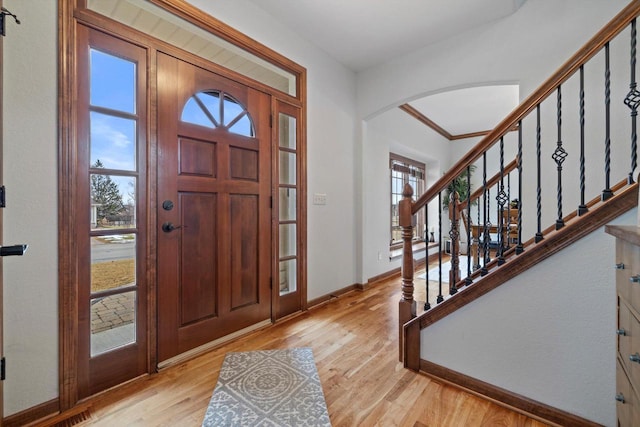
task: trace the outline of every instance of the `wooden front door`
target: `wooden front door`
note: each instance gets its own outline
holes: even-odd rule
[[[157,191],[158,259],[158,361],[162,362],[187,351],[271,318],[271,207],[270,96],[168,55],[158,53],[158,187]]]

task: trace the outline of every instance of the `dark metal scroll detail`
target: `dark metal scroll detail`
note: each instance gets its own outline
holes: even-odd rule
[[[430,310],[431,306],[429,302],[429,279],[428,275],[429,267],[429,240],[430,240],[428,235],[429,231],[428,226],[429,223],[428,218],[428,203],[424,206],[425,222],[425,226],[424,239],[426,247],[426,253],[425,255],[426,259],[426,263],[425,298],[424,311]]]
[[[469,165],[467,168],[467,201],[466,199],[467,207],[467,219],[466,223],[467,241],[467,276],[465,280],[465,285],[469,285],[474,282],[471,277],[471,226],[470,228],[471,218],[471,169]]]
[[[633,185],[634,181],[633,175],[637,166],[637,109],[640,104],[640,91],[637,90],[636,73],[636,46],[637,40],[636,19],[633,19],[631,23],[631,48],[630,71],[630,90],[623,103],[631,109],[631,123],[632,127],[631,134],[631,169],[626,182]]]
[[[481,276],[488,274],[488,269],[487,267],[489,255],[489,231],[491,225],[489,221],[489,209],[488,205],[489,201],[487,183],[487,161],[486,150],[483,154],[483,265],[481,269]]]
[[[538,104],[536,108],[536,114],[537,118],[536,127],[536,146],[537,168],[537,184],[536,188],[537,210],[537,231],[535,237],[536,244],[544,239],[542,231],[542,224],[541,220],[542,214],[542,201],[541,178],[541,117],[540,104]]]
[[[517,221],[518,242],[515,251],[516,254],[520,254],[524,251],[524,247],[522,241],[522,218],[523,208],[522,210],[523,202],[522,180],[523,174],[523,160],[522,162],[523,151],[522,121],[518,121],[518,151],[517,158],[518,180],[518,197],[519,203]]]
[[[476,247],[476,263],[474,266],[474,270],[476,270],[480,269],[481,265],[480,264],[480,256],[481,252],[480,245],[480,229],[481,219],[480,198],[478,198],[477,217],[477,231],[475,239]]]
[[[556,230],[561,229],[564,225],[562,210],[562,165],[568,155],[562,146],[561,127],[562,129],[562,104],[561,87],[559,86],[557,90],[557,127],[558,137],[557,146],[551,158],[557,163],[557,209]]]
[[[450,243],[451,256],[450,263],[451,265],[449,275],[449,295],[453,295],[457,293],[456,283],[459,278],[459,256],[458,252],[459,244],[458,215],[457,210],[459,202],[459,196],[456,190],[450,195],[451,219],[451,228],[449,234],[451,240]]]
[[[578,216],[585,214],[588,210],[585,201],[585,103],[584,80],[584,66],[580,66],[580,86],[579,103],[580,107],[579,112],[580,134],[580,204],[577,210]]]
[[[505,263],[505,259],[503,253],[505,247],[504,236],[506,235],[508,241],[509,229],[509,216],[504,216],[504,206],[508,201],[508,197],[504,189],[504,137],[501,137],[499,146],[500,162],[500,184],[499,191],[496,197],[498,204],[498,240],[499,240],[497,257],[499,266]],[[504,229],[505,225],[507,221],[507,230]]]
[[[610,111],[611,89],[610,55],[610,51],[609,42],[605,46],[605,189],[602,191],[601,200],[605,201],[612,197],[614,194],[610,187],[611,144],[610,133]]]

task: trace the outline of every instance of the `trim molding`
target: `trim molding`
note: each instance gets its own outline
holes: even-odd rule
[[[308,301],[308,307],[309,309],[320,305],[345,294],[356,290],[365,291],[369,289],[370,287],[383,281],[395,278],[399,278],[401,273],[401,268],[399,267],[376,276],[369,278],[366,283],[362,284],[358,283],[353,284],[330,293]],[[415,268],[423,268],[426,264],[426,260],[425,258],[415,261]],[[429,255],[429,262],[433,262],[438,257],[438,253]]]
[[[315,298],[307,302],[307,309],[311,309],[323,304],[350,292],[357,290],[364,290],[364,285],[357,283],[337,290],[328,294]]]
[[[484,136],[489,134],[490,130],[481,131],[463,134],[454,135],[450,133],[433,121],[409,104],[406,103],[397,107],[399,108],[450,141]],[[518,127],[511,129],[511,131],[516,131]]]
[[[420,359],[420,372],[428,376],[478,396],[489,400],[499,405],[518,412],[543,422],[561,426],[571,427],[600,426],[598,424],[578,416],[512,392],[431,362]]]
[[[366,289],[371,286],[383,281],[394,278],[399,278],[401,274],[401,266],[375,276],[369,278],[366,284],[360,285],[362,289]],[[414,260],[414,269],[425,267],[427,262],[426,257],[419,260]],[[435,261],[439,257],[437,252],[428,256],[428,262],[430,263]]]
[[[6,417],[2,420],[5,427],[24,426],[39,420],[56,416],[60,413],[60,403],[58,398],[56,398],[32,407]]]

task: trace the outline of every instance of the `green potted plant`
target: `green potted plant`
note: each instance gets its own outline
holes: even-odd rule
[[[475,165],[471,165],[468,169],[465,169],[462,173],[452,180],[448,187],[445,190],[442,200],[443,208],[447,209],[449,205],[451,195],[454,191],[458,193],[459,201],[464,201],[468,198],[467,190],[472,189],[472,185],[468,187],[468,183],[471,177],[471,174],[475,171],[476,167]],[[478,201],[473,200],[471,205],[475,205]]]

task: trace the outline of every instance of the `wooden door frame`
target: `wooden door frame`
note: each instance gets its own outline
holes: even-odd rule
[[[306,69],[265,46],[181,0],[147,0],[261,58],[295,75],[297,83],[296,96],[292,96],[259,83],[190,54],[183,52],[172,46],[86,9],[86,0],[58,0],[58,43],[59,47],[58,68],[58,172],[59,194],[58,207],[59,285],[59,407],[61,411],[71,408],[78,403],[78,293],[79,281],[77,265],[79,254],[76,242],[77,197],[75,193],[77,172],[77,128],[75,84],[77,80],[75,51],[76,47],[76,25],[82,24],[146,48],[148,52],[148,94],[156,92],[155,52],[159,49],[170,52],[179,52],[195,64],[200,64],[226,77],[268,93],[275,99],[283,101],[300,109],[301,145],[299,164],[300,183],[299,206],[302,221],[299,233],[301,290],[303,294],[303,309],[306,308],[307,283],[306,204],[307,193],[306,174]],[[156,317],[156,246],[157,226],[155,216],[157,208],[156,189],[157,144],[156,137],[156,107],[148,95],[148,137],[147,239],[145,243],[148,256],[148,351],[147,364],[149,373],[155,372],[157,365],[157,354],[155,321]]]
[[[3,41],[4,37],[0,36],[0,185],[3,184],[3,117],[3,62],[4,64]],[[4,357],[4,349],[3,345],[4,341],[3,332],[3,264],[2,257],[0,257],[0,357]],[[0,380],[0,427],[3,425],[4,404],[4,397],[3,382]],[[3,212],[0,208],[0,247],[3,243]],[[0,7],[3,7],[3,1],[0,0]]]

